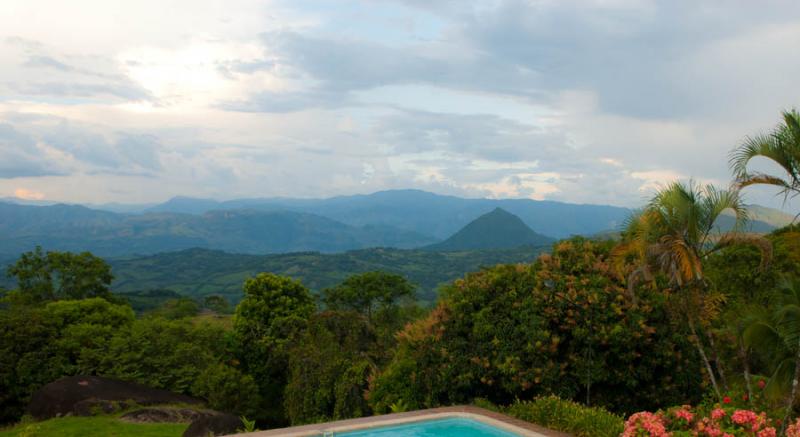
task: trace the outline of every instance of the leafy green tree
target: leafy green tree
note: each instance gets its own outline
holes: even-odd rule
[[[170,299],[164,302],[161,306],[150,313],[152,315],[172,320],[196,316],[199,312],[200,308],[197,302],[193,299],[186,297],[182,297],[177,299]]]
[[[225,358],[227,350],[227,344],[224,331],[221,327],[205,323],[196,325],[187,319],[169,320],[158,317],[147,317],[136,321],[126,329],[122,329],[111,341],[103,362],[98,371],[99,374],[136,382],[152,387],[190,394],[192,386],[199,376],[207,367],[216,363]]]
[[[192,387],[192,394],[207,400],[210,407],[216,410],[231,413],[238,416],[253,417],[258,417],[261,400],[257,385],[252,377],[243,373],[238,369],[222,363],[218,363],[207,367],[198,377]]]
[[[238,345],[238,354],[247,373],[253,375],[260,387],[260,393],[265,403],[265,420],[274,423],[283,423],[283,392],[285,388],[287,376],[288,349],[293,338],[305,328],[308,319],[315,310],[315,304],[308,289],[297,281],[269,273],[262,273],[244,282],[244,298],[236,308],[233,320],[234,337]]]
[[[345,281],[334,287],[322,291],[322,300],[326,307],[333,310],[350,310],[363,314],[372,321],[375,312],[397,305],[400,300],[414,297],[415,287],[402,276],[384,272],[377,271],[359,274],[348,277]]]
[[[362,416],[371,413],[363,397],[368,385],[367,379],[374,365],[372,354],[376,343],[375,334],[363,316],[353,312],[339,312],[329,311],[312,316],[307,330],[298,338],[289,355],[289,377],[285,395],[285,405],[287,416],[293,425]]]
[[[45,253],[40,246],[33,251],[24,253],[15,264],[9,267],[8,275],[16,279],[19,293],[24,300],[32,302],[49,301],[63,299],[82,299],[92,297],[102,297],[107,298],[111,296],[109,287],[113,279],[110,267],[106,262],[88,252],[78,253],[49,251]]]
[[[614,254],[619,266],[633,260],[633,268],[628,269],[629,286],[633,287],[641,279],[654,282],[657,274],[663,274],[672,288],[680,294],[676,302],[678,313],[684,316],[690,329],[693,342],[702,360],[709,379],[717,396],[721,398],[719,386],[699,330],[704,329],[710,343],[714,337],[709,335],[709,325],[720,312],[723,296],[713,288],[708,286],[704,273],[704,261],[712,254],[733,243],[750,243],[761,249],[765,261],[771,257],[771,245],[762,237],[737,232],[747,220],[747,213],[738,191],[718,190],[711,185],[701,186],[676,182],[660,190],[643,210],[632,218],[624,234],[622,243],[617,246]],[[718,220],[726,210],[735,213],[736,224],[732,232],[723,232],[717,227]],[[719,370],[719,376],[724,377],[724,373]]]
[[[20,305],[0,312],[0,424],[19,419],[31,394],[43,385],[63,376],[78,374],[96,374],[100,372],[102,362],[107,358],[113,337],[133,323],[134,315],[130,307],[115,305],[101,298],[51,302],[42,306]]]
[[[203,307],[211,310],[219,314],[230,314],[230,305],[228,301],[223,296],[217,295],[209,295],[204,298],[203,303]]]
[[[443,289],[439,304],[428,316],[411,324],[398,335],[399,343],[394,357],[371,382],[368,394],[370,406],[378,413],[389,411],[393,405],[414,409],[469,402],[478,397],[503,405],[518,399],[531,399],[540,395],[552,394],[624,412],[696,401],[700,381],[692,348],[680,326],[673,322],[662,294],[644,287],[637,289],[638,305],[627,298],[627,291],[611,261],[611,244],[576,238],[555,244],[551,255],[542,255],[534,265],[500,265],[469,274]]]
[[[771,185],[780,188],[782,193],[787,196],[800,194],[800,114],[797,110],[783,111],[782,118],[782,123],[775,127],[771,132],[746,138],[744,142],[730,154],[730,164],[736,178],[737,184],[742,187],[759,184]],[[751,160],[758,157],[767,159],[778,165],[785,174],[781,176],[776,176],[761,172],[751,172],[748,168]]]

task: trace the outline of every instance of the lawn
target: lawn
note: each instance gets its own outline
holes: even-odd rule
[[[114,417],[102,416],[100,417],[66,417],[50,419],[45,421],[20,424],[11,428],[0,430],[0,437],[117,437],[160,437],[181,436],[189,425],[184,423],[170,424],[140,424],[125,422]]]

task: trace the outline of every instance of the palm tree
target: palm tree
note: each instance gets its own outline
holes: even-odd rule
[[[764,184],[776,186],[780,188],[785,197],[794,196],[800,194],[800,114],[797,110],[783,111],[783,122],[777,126],[769,133],[746,138],[742,145],[732,151],[730,157],[730,165],[735,175],[737,186],[742,187],[758,184]],[[747,167],[751,160],[757,157],[762,157],[770,160],[777,164],[785,172],[785,176],[777,176],[759,172],[750,172]]]
[[[703,328],[716,316],[723,301],[722,295],[709,287],[703,273],[703,261],[713,253],[728,245],[739,242],[753,243],[762,250],[764,262],[771,256],[771,245],[764,238],[739,232],[747,221],[747,212],[737,190],[719,190],[710,185],[700,186],[693,183],[686,184],[675,182],[660,190],[643,210],[633,216],[629,222],[622,241],[614,250],[614,258],[620,271],[633,260],[633,268],[628,274],[628,285],[630,294],[635,300],[634,287],[641,280],[654,281],[656,273],[664,275],[672,289],[677,292],[677,302],[691,332],[693,342],[703,362],[710,381],[719,398],[720,392],[715,375],[698,332],[698,327]],[[726,232],[719,229],[718,221],[725,211],[732,211],[735,219],[734,229]]]
[[[772,375],[766,388],[768,393],[774,396],[788,393],[784,418],[784,427],[794,407],[800,384],[800,280],[794,279],[784,279],[770,311],[760,306],[752,308],[744,319],[745,329],[743,337],[746,345],[754,349],[767,359],[764,361],[770,364],[769,371]]]

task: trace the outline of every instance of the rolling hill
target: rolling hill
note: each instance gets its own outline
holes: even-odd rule
[[[444,251],[472,250],[483,249],[504,249],[522,246],[537,246],[551,244],[553,239],[539,234],[530,229],[520,218],[500,208],[495,208],[494,210],[479,217],[468,224],[446,240],[426,247],[427,250]]]
[[[224,294],[232,303],[241,299],[241,288],[245,279],[260,272],[271,272],[292,277],[301,281],[312,290],[317,291],[337,284],[352,274],[378,270],[401,274],[419,286],[418,295],[423,300],[432,302],[440,285],[461,277],[468,272],[478,270],[482,267],[505,263],[531,262],[541,253],[549,250],[549,246],[525,246],[512,249],[442,252],[377,248],[352,251],[335,254],[323,254],[310,252],[269,255],[236,254],[204,249],[192,249],[141,257],[109,259],[115,279],[112,285],[114,292],[128,292],[155,289],[169,289],[184,295],[197,297],[212,294]]]

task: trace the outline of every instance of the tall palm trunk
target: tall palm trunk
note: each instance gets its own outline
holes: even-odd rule
[[[692,335],[692,341],[701,357],[713,388],[718,398],[721,402],[722,398],[721,393],[712,368],[705,351],[699,336],[696,331],[694,323],[690,315],[688,321],[688,322]]]
[[[787,403],[786,409],[781,428],[781,435],[785,434],[784,433],[796,400],[798,390],[798,386],[800,383],[800,339],[798,342],[796,355],[795,370],[792,385],[791,393]]]
[[[738,345],[738,351],[740,359],[741,359],[744,371],[744,378],[746,383],[746,387],[748,395],[748,401],[752,408],[753,402],[753,395],[749,362],[749,360],[741,338],[737,339]]]
[[[709,340],[710,347],[712,357],[711,357],[715,364],[720,380],[722,387],[725,391],[729,390],[723,366],[719,356],[713,336],[711,332],[707,332],[707,336]]]

